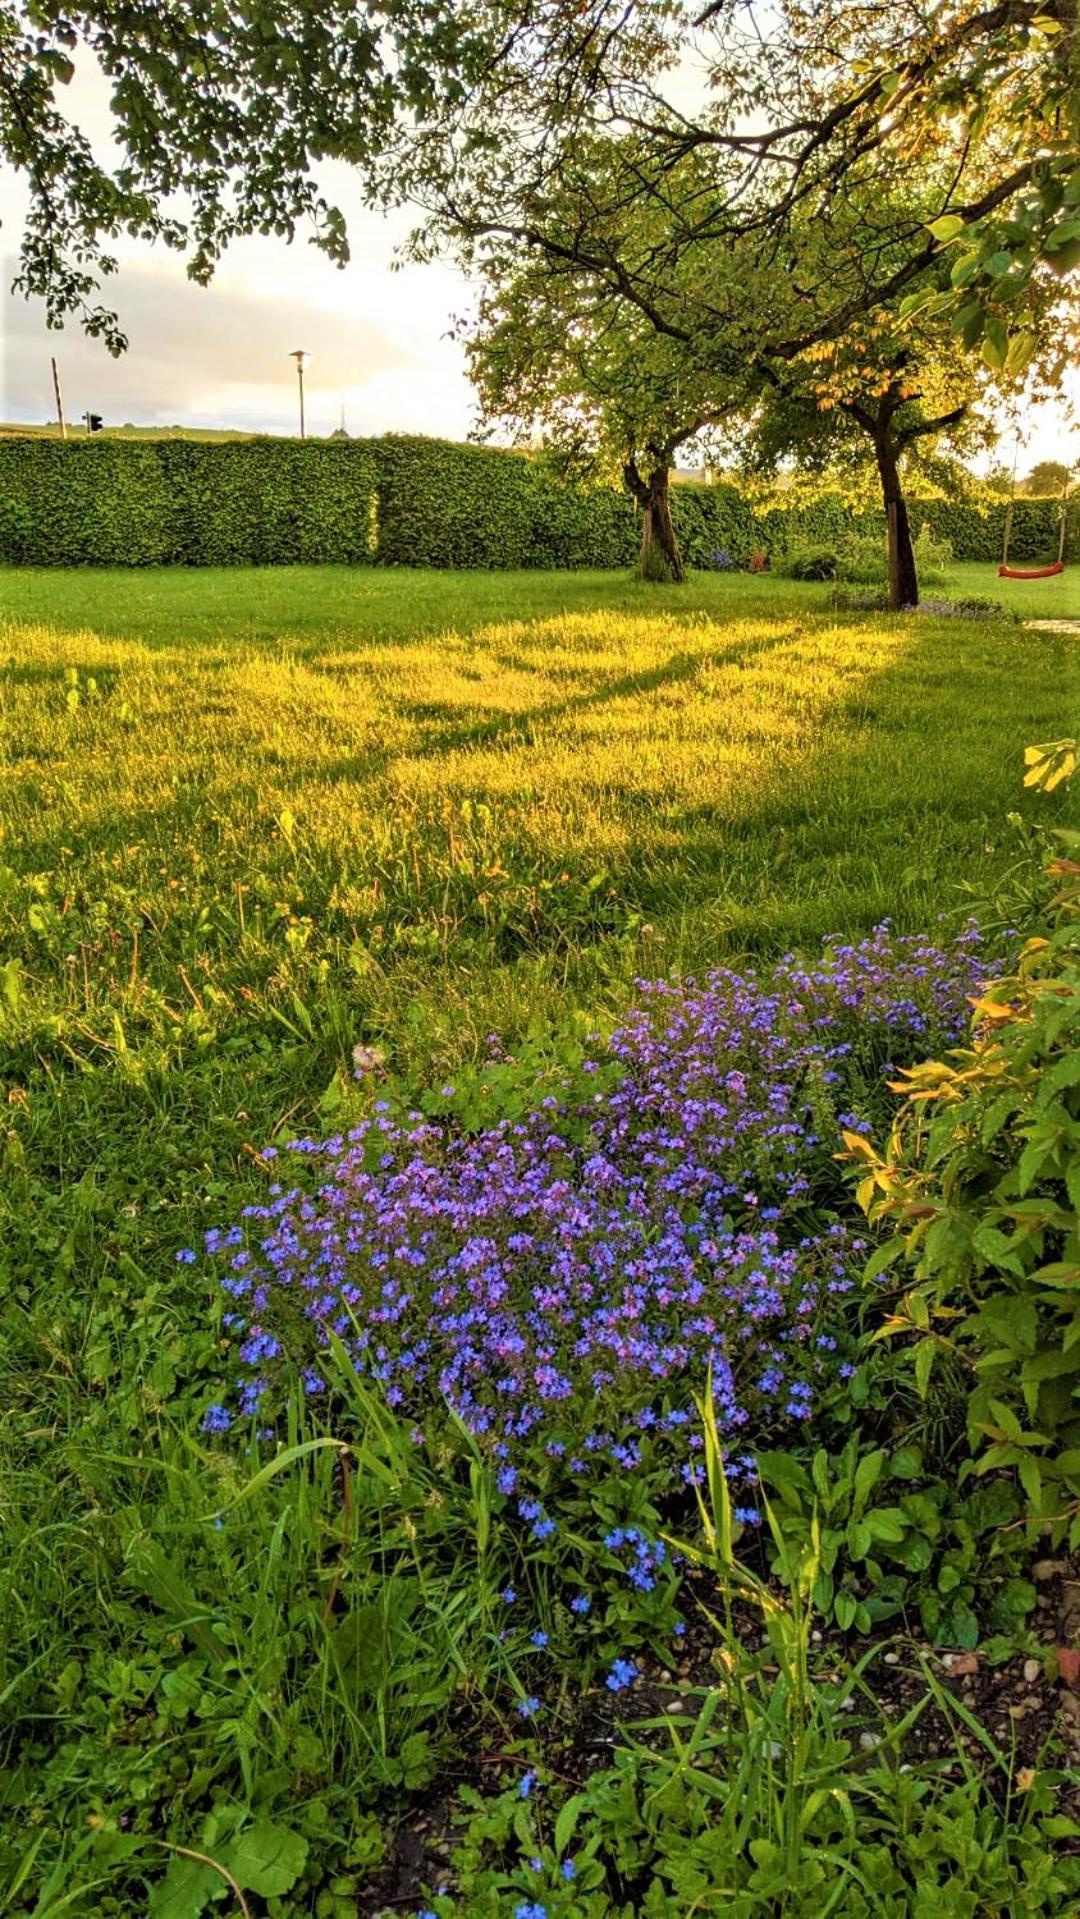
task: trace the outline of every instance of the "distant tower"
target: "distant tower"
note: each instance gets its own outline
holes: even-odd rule
[[[348,441],[351,437],[346,429],[345,420],[345,404],[343,399],[340,408],[340,424],[330,435],[331,441]]]

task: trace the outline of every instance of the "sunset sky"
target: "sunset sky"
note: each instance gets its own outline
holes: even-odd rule
[[[275,433],[297,430],[296,379],[290,352],[300,346],[312,355],[306,378],[308,432],[322,436],[338,425],[343,404],[349,432],[418,431],[464,439],[474,421],[474,403],[460,348],[446,336],[453,317],[469,309],[470,289],[449,264],[394,269],[395,254],[412,224],[406,212],[387,218],[366,211],[347,168],[326,167],[325,187],[347,214],[353,258],[341,271],[305,242],[251,239],[232,248],[209,290],[187,281],[181,256],[134,242],[118,243],[121,271],[105,287],[105,300],[117,308],[131,345],[119,361],[73,326],[50,334],[40,305],[10,295],[24,199],[20,183],[0,168],[2,362],[0,366],[0,419],[37,422],[54,417],[49,355],[58,356],[69,419],[90,408],[109,424],[224,426]],[[99,72],[86,62],[62,101],[104,156],[109,150],[108,88]],[[1055,408],[1031,419],[1021,470],[1036,459],[1070,457],[1080,465],[1080,434]],[[1080,400],[1080,376],[1070,397]]]

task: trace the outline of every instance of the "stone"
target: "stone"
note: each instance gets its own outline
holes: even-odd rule
[[[1026,1682],[1029,1686],[1033,1684],[1040,1678],[1043,1669],[1041,1662],[1032,1656],[1026,1660],[1023,1667],[1023,1675]]]
[[[1055,1577],[1065,1570],[1063,1561],[1051,1559],[1044,1559],[1035,1562],[1031,1569],[1031,1576],[1036,1583],[1043,1583]]]

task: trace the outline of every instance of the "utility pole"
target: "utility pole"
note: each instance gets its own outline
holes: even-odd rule
[[[296,349],[289,355],[296,361],[299,387],[299,416],[300,438],[305,439],[304,374],[304,369],[309,360],[310,356],[306,350]]]
[[[52,355],[51,365],[58,420],[61,438],[66,441],[67,433],[57,359]]]

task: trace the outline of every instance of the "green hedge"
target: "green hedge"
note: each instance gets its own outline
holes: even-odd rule
[[[841,546],[852,532],[884,535],[884,512],[878,506],[856,511],[841,495],[823,495],[808,503],[768,509],[758,519],[763,544],[772,561],[783,559],[796,547]],[[1004,500],[981,504],[943,499],[913,499],[908,502],[912,528],[917,533],[927,523],[935,539],[950,544],[955,561],[1001,562],[1006,506]],[[1057,556],[1060,504],[1054,500],[1018,499],[1015,503],[1009,558],[1019,564],[1040,564]],[[1080,563],[1080,502],[1070,506],[1065,559]]]
[[[387,436],[351,442],[260,440],[219,443],[176,440],[59,441],[15,438],[0,441],[0,562],[43,566],[126,565],[382,564],[458,568],[616,568],[632,563],[638,540],[637,512],[627,495],[612,487],[570,485],[522,455],[415,436]],[[796,546],[842,544],[853,532],[882,532],[881,509],[854,510],[838,495],[756,513],[735,488],[678,484],[673,490],[674,516],[688,564],[707,568],[723,552],[740,566],[758,544],[776,561]],[[913,503],[912,521],[951,543],[957,560],[999,559],[1005,508],[941,500]],[[1017,501],[1010,554],[1021,564],[1038,562],[1056,551],[1057,503]],[[1080,510],[1073,508],[1067,555],[1080,561]]]

